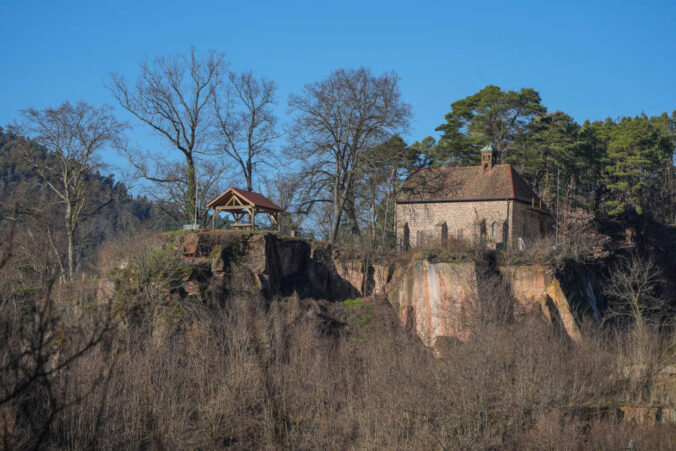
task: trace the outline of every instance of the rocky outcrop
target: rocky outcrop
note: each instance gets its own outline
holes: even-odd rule
[[[676,409],[668,407],[654,406],[645,407],[639,406],[621,406],[617,407],[619,411],[618,417],[625,421],[629,421],[639,424],[644,423],[648,423],[652,425],[656,423],[676,423]]]
[[[387,291],[388,298],[397,312],[402,326],[417,334],[427,346],[434,346],[437,337],[454,337],[461,340],[466,340],[471,332],[470,325],[473,316],[482,307],[476,303],[482,288],[478,275],[479,271],[476,262],[432,262],[425,259],[411,262],[407,267],[398,269]],[[535,313],[562,329],[574,341],[580,340],[580,331],[571,304],[553,270],[539,265],[524,266],[500,266],[494,275],[501,278],[511,300],[501,299],[500,302],[511,302],[512,315],[518,316]],[[484,293],[489,296],[501,293]]]
[[[566,409],[566,414],[571,417],[587,422],[603,418],[618,422],[624,422],[636,424],[643,424],[653,426],[659,423],[673,424],[676,423],[676,408],[669,406],[621,405],[594,405],[582,407],[575,407]]]
[[[515,301],[515,314],[521,314],[531,312],[535,309],[543,314],[548,321],[562,327],[571,339],[576,340],[581,338],[580,331],[572,312],[570,303],[561,287],[561,283],[555,276],[554,269],[546,268],[541,265],[530,265],[526,266],[499,266],[499,272],[506,282]]]
[[[162,270],[162,276],[172,279],[166,285],[172,300],[196,296],[215,302],[221,302],[235,291],[244,296],[261,295],[267,297],[296,295],[302,298],[337,300],[374,295],[385,295],[393,307],[403,327],[419,336],[426,345],[433,347],[438,337],[454,337],[464,341],[470,336],[472,317],[480,306],[477,300],[501,294],[487,292],[495,287],[485,285],[486,265],[479,267],[475,261],[465,257],[447,262],[419,258],[399,265],[366,263],[364,257],[324,243],[271,234],[213,231],[166,236],[168,240],[158,260],[175,262]],[[506,287],[509,299],[500,301],[508,302],[512,315],[517,316],[536,313],[563,330],[572,340],[579,340],[580,334],[572,305],[554,270],[541,265],[493,265],[489,271],[501,280],[501,289]],[[120,286],[133,285],[126,273],[132,270],[127,263],[117,268],[122,276],[102,278],[99,283],[98,298],[101,303],[116,298]],[[583,281],[578,293],[593,292],[590,284]],[[597,312],[594,298],[590,308]]]
[[[229,291],[260,293],[267,297],[297,295],[302,298],[340,300],[384,293],[386,285],[392,274],[392,266],[383,264],[368,264],[358,255],[348,254],[329,244],[273,234],[245,233],[225,231],[214,231],[173,235],[166,235],[167,243],[156,252],[163,254],[157,258],[170,267],[162,269],[167,278],[171,278],[171,291],[182,297],[198,295],[223,299]],[[117,296],[121,280],[129,284],[127,272],[133,272],[127,261],[124,267],[118,266],[114,273],[100,279],[97,296],[98,302],[108,302]]]
[[[432,263],[427,260],[413,261],[407,268],[401,268],[395,275],[395,280],[388,290],[388,298],[397,312],[402,325],[410,332],[415,332],[427,346],[433,346],[437,337],[456,337],[465,340],[469,333],[465,319],[471,308],[471,303],[478,297],[475,263]]]
[[[210,284],[212,289],[227,289],[226,283],[232,285],[232,280],[226,280],[226,276],[237,272],[250,275],[256,288],[266,296],[288,296],[295,293],[302,298],[315,298],[339,300],[382,293],[391,275],[391,266],[367,264],[359,256],[345,255],[336,247],[326,244],[273,234],[244,233],[218,231],[186,234],[180,237],[176,247],[185,261],[192,265],[207,265],[210,272],[208,276],[214,279]]]

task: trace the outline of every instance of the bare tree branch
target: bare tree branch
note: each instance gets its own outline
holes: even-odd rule
[[[289,105],[294,116],[288,153],[303,162],[303,172],[309,179],[318,174],[327,175],[323,186],[315,192],[326,191],[333,203],[329,240],[336,241],[343,214],[351,197],[361,168],[371,159],[375,147],[394,134],[407,127],[411,114],[409,105],[401,101],[397,76],[393,73],[375,76],[366,67],[355,70],[342,69],[335,71],[322,81],[307,85],[302,94],[290,96]]]
[[[211,115],[208,106],[222,82],[222,75],[227,65],[223,54],[212,51],[205,57],[198,57],[193,47],[187,55],[164,56],[155,58],[152,62],[144,61],[140,66],[141,72],[134,86],[130,86],[124,78],[117,74],[112,74],[108,88],[121,106],[167,141],[172,148],[180,152],[185,160],[185,170],[181,175],[184,179],[187,188],[180,197],[171,200],[181,203],[185,219],[192,219],[196,211],[195,201],[197,188],[196,171],[196,156],[207,154],[213,150],[210,145],[210,135]],[[146,180],[162,184],[176,184],[177,180],[160,175],[150,170],[144,161],[133,158],[133,153],[124,153],[128,160]]]

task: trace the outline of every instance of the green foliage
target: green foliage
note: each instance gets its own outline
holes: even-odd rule
[[[342,302],[346,307],[354,307],[358,306],[361,302],[362,299],[360,298],[354,298],[352,299],[347,299]]]
[[[411,151],[415,156],[416,167],[426,167],[430,165],[431,161],[431,157],[434,153],[434,149],[437,143],[433,137],[429,136],[418,142],[417,141],[410,146]]]
[[[610,198],[604,203],[610,215],[621,214],[630,209],[635,210],[638,214],[642,214],[648,202],[647,195],[652,184],[660,180],[657,174],[660,167],[668,165],[673,155],[673,145],[668,137],[662,135],[646,116],[632,118],[625,118],[609,127],[607,154],[601,176],[602,183],[611,194]]]
[[[676,181],[674,175],[674,150],[676,146],[676,112],[653,117],[642,116],[592,122],[587,121],[581,126],[570,116],[560,111],[548,114],[536,90],[504,91],[496,86],[488,86],[479,92],[453,103],[451,112],[446,115],[446,122],[436,129],[444,133],[437,143],[430,137],[410,147],[424,157],[418,159],[428,165],[438,166],[452,164],[468,165],[478,163],[481,148],[489,143],[499,150],[503,162],[512,164],[533,187],[539,196],[553,208],[556,201],[568,208],[582,208],[596,215],[607,215],[618,218],[622,215],[649,213],[660,221],[669,222],[676,220]]]
[[[394,201],[403,181],[403,175],[423,163],[424,158],[420,150],[414,146],[409,146],[399,135],[395,135],[386,141],[375,147],[369,156],[361,165],[355,186],[355,195],[348,200],[345,219],[342,226],[343,230],[351,230],[358,229],[361,222],[369,229],[372,246],[384,245],[394,237],[387,232],[394,229]],[[359,212],[366,211],[371,214],[363,218],[359,218]]]
[[[582,153],[582,143],[579,136],[580,127],[571,116],[561,112],[556,112],[537,117],[526,126],[525,133],[517,138],[515,144],[509,150],[504,158],[504,162],[513,164],[521,174],[530,182],[534,189],[544,195],[544,199],[550,199],[554,197],[556,186],[557,172],[563,180],[568,180],[572,177],[577,178],[583,166],[581,161]]]
[[[435,129],[444,133],[433,151],[433,159],[442,164],[452,163],[467,165],[478,163],[481,148],[488,144],[492,145],[501,153],[506,152],[525,130],[533,118],[546,112],[546,108],[541,105],[541,100],[538,92],[532,89],[524,88],[518,91],[504,91],[497,86],[489,85],[477,93],[455,102],[451,106],[452,110],[445,116],[446,122]]]

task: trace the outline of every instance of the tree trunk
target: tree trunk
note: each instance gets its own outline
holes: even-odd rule
[[[187,171],[187,180],[188,186],[187,193],[186,206],[187,204],[186,213],[186,218],[188,222],[192,221],[195,217],[196,207],[197,209],[196,200],[196,179],[195,166],[192,154],[186,155]]]
[[[68,281],[72,281],[74,277],[74,248],[73,235],[72,212],[72,208],[70,202],[66,202],[66,207],[64,219],[65,219],[65,227],[67,238],[67,267],[68,271],[67,278]]]
[[[352,196],[347,202],[347,208],[344,209],[349,219],[352,223],[351,230],[352,235],[356,236],[361,238],[361,232],[356,215],[356,209],[354,203],[354,199]]]
[[[47,231],[47,236],[49,240],[50,245],[53,251],[58,263],[60,272],[60,283],[65,283],[67,279],[67,275],[66,271],[64,267],[62,256],[58,249],[54,240],[53,235],[51,230],[48,225],[46,229]]]
[[[245,174],[246,181],[247,187],[247,191],[252,192],[253,192],[252,185],[252,165],[251,160],[248,160],[246,169]]]
[[[337,237],[341,220],[342,212],[342,208],[339,201],[337,200],[333,202],[334,209],[331,226],[329,241],[331,244],[335,244]]]

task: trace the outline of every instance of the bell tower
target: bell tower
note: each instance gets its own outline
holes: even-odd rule
[[[493,166],[497,164],[497,152],[493,146],[490,144],[481,149],[481,167],[482,171],[491,170]]]

